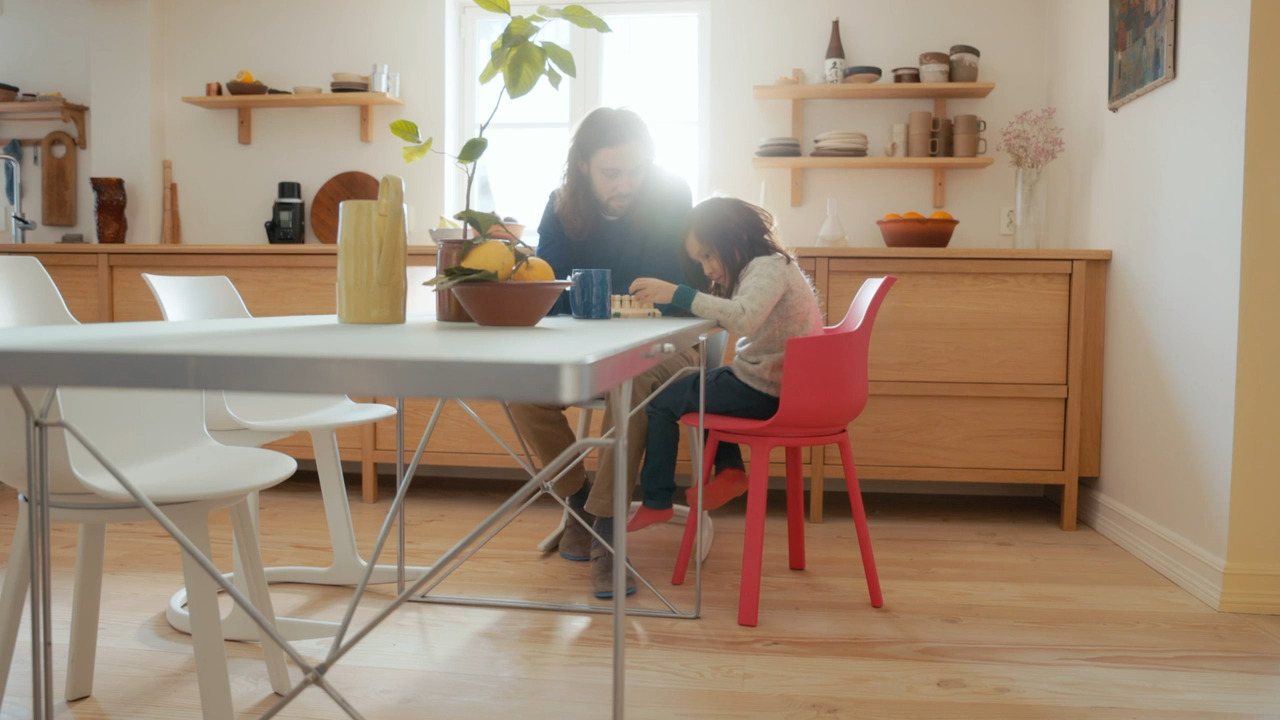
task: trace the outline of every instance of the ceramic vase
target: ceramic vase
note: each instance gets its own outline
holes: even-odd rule
[[[123,179],[106,177],[91,177],[90,182],[95,195],[95,216],[98,239],[100,243],[124,243],[128,226],[124,211],[128,202]]]

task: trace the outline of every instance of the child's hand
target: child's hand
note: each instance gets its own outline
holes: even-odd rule
[[[655,304],[671,304],[677,285],[654,278],[639,278],[632,283],[629,289],[630,293],[638,299],[645,302],[651,302]]]

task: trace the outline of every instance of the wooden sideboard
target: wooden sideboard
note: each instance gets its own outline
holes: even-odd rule
[[[870,402],[851,428],[860,477],[871,479],[1033,484],[1061,488],[1062,528],[1075,528],[1078,478],[1097,475],[1100,459],[1101,369],[1107,251],[964,249],[798,248],[801,266],[813,277],[829,325],[841,320],[863,279],[890,273],[900,278],[881,308],[870,347]],[[333,246],[0,245],[0,251],[35,255],[46,265],[74,314],[84,322],[159,319],[159,310],[140,276],[144,272],[175,274],[224,274],[233,279],[254,315],[329,314],[335,309],[336,250]],[[448,404],[422,463],[438,467],[516,468],[515,462],[455,404]],[[364,500],[377,499],[376,464],[395,462],[395,422],[388,420],[367,428],[344,431],[338,439],[345,459],[361,461]],[[414,247],[410,249],[410,312],[431,307],[435,299],[420,283],[434,274],[434,248]],[[430,399],[406,400],[405,434],[411,439],[421,435],[435,402]],[[470,405],[509,445],[519,445],[497,403],[475,402]],[[829,467],[826,452],[817,450],[805,456],[814,488],[822,488]],[[307,459],[312,452],[305,437],[294,436],[271,446]],[[811,492],[810,519],[821,521],[823,492]],[[771,463],[776,474],[783,473],[781,453]]]

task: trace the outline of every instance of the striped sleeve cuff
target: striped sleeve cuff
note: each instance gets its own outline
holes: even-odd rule
[[[692,304],[697,295],[697,291],[689,286],[681,284],[676,289],[673,295],[671,305],[687,311],[692,312]]]

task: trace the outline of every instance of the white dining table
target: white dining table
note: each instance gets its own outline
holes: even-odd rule
[[[306,677],[266,715],[273,715],[301,691],[321,678],[346,652],[465,551],[467,546],[529,497],[584,448],[613,446],[616,465],[614,517],[626,518],[626,428],[630,412],[632,379],[674,355],[704,342],[715,323],[695,318],[593,321],[549,316],[533,327],[484,327],[469,323],[442,323],[429,316],[410,317],[406,323],[393,325],[341,324],[332,316],[292,316],[174,322],[129,322],[0,329],[0,385],[10,385],[28,402],[30,503],[36,535],[32,550],[32,621],[33,718],[52,720],[47,498],[40,443],[50,420],[38,397],[28,397],[24,388],[74,386],[359,394],[404,397],[446,397],[569,404],[610,396],[617,430],[611,439],[581,439],[557,459],[548,462],[509,499],[364,626],[345,636],[365,583],[357,591],[325,663],[310,667],[291,651]],[[625,562],[614,562],[613,718],[623,718],[625,707]],[[254,614],[244,596],[144,497],[134,496],[250,615]],[[369,565],[374,565],[412,477],[403,477]],[[625,522],[615,522],[613,539],[615,557],[626,558]],[[325,682],[322,687],[353,719],[361,716]],[[276,642],[289,649],[289,642],[269,627]],[[118,480],[133,493],[130,483],[121,476]]]

